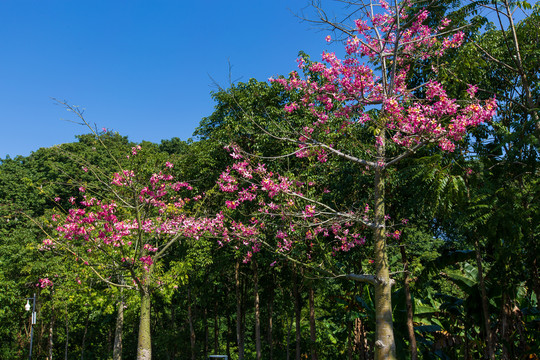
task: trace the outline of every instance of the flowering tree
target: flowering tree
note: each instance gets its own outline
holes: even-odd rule
[[[407,81],[412,75],[415,64],[430,58],[440,57],[449,49],[459,47],[463,39],[463,33],[446,30],[451,21],[445,19],[436,30],[424,24],[430,13],[416,10],[412,1],[388,3],[382,0],[367,3],[361,8],[364,18],[355,21],[354,30],[340,29],[349,35],[345,45],[345,58],[341,59],[334,53],[324,51],[321,62],[311,62],[304,57],[299,59],[299,67],[308,75],[303,78],[296,72],[269,81],[279,83],[297,99],[283,107],[288,116],[281,123],[284,132],[267,134],[276,139],[297,144],[296,157],[313,159],[324,165],[333,156],[362,171],[373,180],[370,201],[361,204],[353,198],[345,209],[326,201],[316,185],[270,171],[236,146],[229,147],[231,155],[239,161],[222,174],[218,182],[222,191],[235,194],[226,204],[232,210],[246,202],[258,202],[258,212],[249,225],[233,223],[234,227],[243,229],[245,233],[243,244],[249,247],[246,261],[265,244],[288,257],[299,247],[309,255],[317,238],[331,242],[330,252],[346,251],[365,242],[370,232],[373,243],[373,274],[347,274],[348,278],[369,283],[375,290],[376,320],[375,351],[376,359],[395,359],[395,344],[393,332],[391,297],[392,281],[387,253],[387,238],[399,238],[400,230],[390,227],[390,214],[386,213],[385,186],[389,170],[405,158],[412,155],[423,147],[437,145],[442,151],[453,152],[458,142],[467,136],[467,129],[490,120],[496,111],[495,99],[482,102],[475,98],[476,87],[470,85],[464,100],[451,99],[436,78],[438,68],[433,67],[433,78],[418,88],[408,88]],[[274,239],[268,240],[269,218],[280,220],[280,225],[275,226]]]
[[[81,197],[80,202],[73,197],[68,200],[74,206],[64,214],[53,214],[52,219],[53,228],[49,237],[43,241],[43,248],[71,253],[76,261],[87,267],[102,281],[111,286],[136,290],[140,296],[140,320],[138,342],[137,359],[151,359],[150,309],[152,291],[166,284],[160,277],[165,272],[163,260],[169,249],[183,239],[197,239],[206,235],[221,236],[222,229],[222,218],[219,214],[212,218],[197,215],[196,206],[202,195],[191,195],[193,189],[188,183],[176,180],[172,172],[174,165],[165,160],[159,171],[153,171],[152,160],[140,146],[136,146],[128,156],[130,167],[115,173],[109,184],[105,182],[107,193],[99,198],[89,195],[93,189],[80,187]],[[84,166],[83,171],[95,172],[98,177],[97,169]]]

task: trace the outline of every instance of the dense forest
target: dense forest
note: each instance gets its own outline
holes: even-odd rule
[[[522,1],[466,1],[349,3],[343,20],[331,18],[313,3],[320,17],[313,21],[328,30],[327,42],[343,43],[342,53],[324,53],[322,59],[299,52],[299,71],[267,81],[252,79],[212,92],[216,110],[202,121],[189,141],[175,137],[156,143],[136,143],[113,131],[98,131],[76,106],[58,102],[89,129],[74,142],[36,150],[28,156],[0,159],[0,359],[20,359],[29,355],[41,359],[206,359],[211,355],[227,355],[229,359],[537,359],[540,352],[539,276],[540,224],[539,140],[540,134],[540,6]],[[35,305],[35,325],[24,305]]]

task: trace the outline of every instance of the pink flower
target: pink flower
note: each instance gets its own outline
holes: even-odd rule
[[[285,105],[284,109],[286,112],[291,113],[295,110],[299,108],[298,104],[295,102],[293,102],[293,103]]]
[[[227,200],[226,202],[226,206],[230,209],[236,209],[236,208],[238,205],[238,201],[231,201]]]
[[[145,266],[151,266],[153,264],[153,260],[151,256],[150,255],[146,256],[139,258],[139,260],[145,264],[147,265]]]
[[[305,209],[303,212],[304,217],[313,217],[315,213],[315,206],[313,205],[307,205],[306,204]]]
[[[39,282],[35,285],[38,287],[44,288],[51,287],[53,286],[53,282],[50,279],[46,278],[41,278],[43,279],[39,279]]]
[[[474,98],[476,93],[477,93],[478,89],[478,87],[474,85],[470,85],[469,83],[467,91],[468,95],[469,93],[470,98]]]

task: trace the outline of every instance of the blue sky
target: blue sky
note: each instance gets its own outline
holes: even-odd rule
[[[64,120],[74,119],[72,115],[52,101],[51,97],[61,99],[85,109],[87,122],[116,131],[134,141],[146,140],[156,142],[174,137],[188,139],[202,118],[212,113],[214,104],[209,93],[215,89],[210,76],[225,88],[228,84],[229,60],[232,66],[232,79],[246,81],[251,77],[261,80],[295,70],[298,50],[304,50],[316,60],[327,47],[324,37],[327,33],[295,17],[309,2],[302,0],[243,0],[217,1],[145,0],[0,0],[0,157],[26,155],[39,148],[75,141],[74,135],[88,132],[85,128]]]

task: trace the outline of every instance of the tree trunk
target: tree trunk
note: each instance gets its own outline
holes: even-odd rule
[[[81,348],[81,360],[84,360],[84,355],[86,339],[88,328],[89,323],[90,313],[88,313],[86,318],[84,331],[83,334]]]
[[[366,338],[366,333],[363,321],[359,318],[354,319],[354,347],[356,352],[360,354],[360,360],[365,360],[369,359],[369,353]]]
[[[209,334],[208,317],[208,313],[207,306],[205,306],[203,312],[203,320],[205,333],[204,342],[204,358],[206,359],[208,358],[209,346]]]
[[[214,354],[218,354],[219,348],[218,344],[219,342],[219,327],[218,306],[217,293],[217,289],[214,285]]]
[[[288,325],[286,341],[286,359],[289,360],[290,360],[290,339],[292,330],[293,320],[293,314],[291,314],[290,319],[290,321]]]
[[[495,358],[490,324],[489,315],[488,303],[483,273],[481,257],[478,240],[475,238],[475,243],[476,259],[478,271],[478,283],[480,287],[481,295],[482,310],[484,321],[485,333],[487,346],[487,350],[489,359],[494,360]]]
[[[315,313],[314,294],[314,290],[312,285],[309,290],[309,314],[310,330],[311,352],[311,356],[312,360],[318,360],[316,344],[316,322]]]
[[[48,360],[52,360],[53,358],[53,354],[54,342],[53,340],[54,328],[56,316],[54,305],[52,307],[52,313],[51,322],[49,328],[48,350]]]
[[[173,335],[178,333],[177,328],[178,327],[177,322],[177,318],[176,316],[177,310],[174,306],[171,310],[171,322]],[[170,359],[175,359],[178,352],[178,345],[176,341],[174,341],[174,343],[170,348]],[[165,314],[162,314],[162,320],[163,318],[167,319]]]
[[[188,319],[190,331],[190,343],[191,355],[191,359],[194,360],[196,359],[196,353],[195,349],[196,345],[196,335],[194,329],[193,312],[192,308],[191,289],[189,285],[188,288]]]
[[[385,218],[385,196],[384,169],[381,163],[384,163],[384,141],[385,143],[384,133],[385,129],[382,129],[379,138],[382,144],[377,147],[377,158],[378,164],[375,168],[374,189],[374,217],[376,228],[374,231],[374,255],[375,275],[376,279],[374,287],[375,293],[375,309],[376,323],[375,346],[375,360],[392,360],[396,359],[396,351],[393,328],[391,297],[392,283],[389,272],[389,264],[387,256]]]
[[[273,309],[274,295],[275,297],[273,284],[271,284],[270,290],[269,288],[270,294],[268,304],[268,328],[267,341],[269,345],[269,360],[273,360],[273,351],[274,347],[273,340],[273,336],[272,332],[273,328]]]
[[[509,300],[508,295],[503,291],[502,298],[502,304],[500,326],[500,340],[499,340],[502,345],[502,359],[506,360],[511,359],[509,354],[509,350],[507,345],[510,344],[509,328],[509,324],[511,320],[511,314]]]
[[[294,307],[295,316],[296,354],[296,360],[301,360],[301,303],[299,287],[297,275],[297,271],[296,267],[293,267],[293,285]]]
[[[407,329],[410,343],[409,347],[411,355],[411,360],[417,360],[417,347],[415,335],[414,331],[413,316],[413,307],[409,284],[410,280],[408,270],[408,262],[405,250],[405,246],[400,243],[400,249],[402,261],[404,268],[404,290],[406,303],[407,323]]]
[[[227,328],[226,347],[226,354],[229,360],[230,358],[231,360],[230,344],[230,340],[232,332],[232,322],[230,317],[227,313],[226,317],[227,321]]]
[[[240,277],[240,262],[237,260],[235,264],[235,284],[237,308],[236,315],[236,327],[238,351],[238,360],[244,360],[244,341],[243,320],[242,305]]]
[[[216,299],[214,305],[214,354],[218,354],[219,348],[218,349],[219,333],[219,326],[218,307],[217,294],[215,290],[214,292],[215,296],[214,299]]]
[[[260,319],[260,304],[259,300],[258,277],[258,273],[257,264],[255,260],[253,262],[254,288],[254,296],[255,318],[255,337],[256,359],[261,360],[262,354],[261,342]]]
[[[532,279],[530,279],[531,283],[531,287],[535,294],[538,300],[539,297],[540,299],[540,273],[538,270],[538,260],[536,256],[535,257],[533,261],[531,271],[532,275]]]
[[[143,287],[143,290],[141,292],[141,299],[140,318],[138,338],[137,356],[137,360],[151,360],[152,355],[151,354],[151,296],[148,287]]]
[[[65,351],[65,360],[68,360],[68,356],[69,338],[69,323],[67,303],[66,306],[65,325],[66,332]]]
[[[358,359],[362,360],[366,360],[369,358],[368,353],[368,347],[366,339],[366,333],[363,321],[360,317],[354,318],[353,327],[353,351],[359,355]],[[358,284],[355,284],[355,289],[353,295],[354,296],[362,297],[365,286],[362,284],[358,291]]]
[[[375,360],[395,359],[395,347],[392,316],[391,295],[392,286],[389,274],[388,264],[386,254],[382,255],[381,251],[384,246],[384,239],[382,240],[376,240],[376,252],[379,253],[376,257],[375,264],[379,263],[378,268],[376,272],[377,282],[374,287],[375,291],[376,334],[375,339]]]
[[[124,312],[124,305],[123,298],[122,289],[120,289],[120,299],[118,303],[117,316],[116,320],[115,333],[113,351],[113,360],[122,360],[122,340],[123,334]]]

